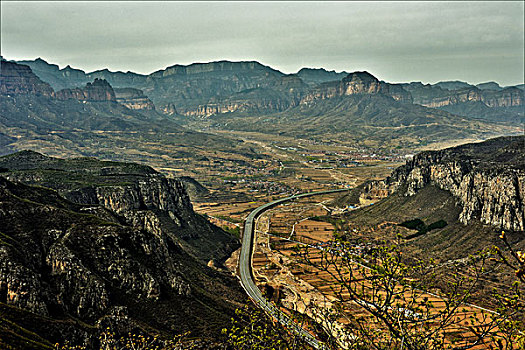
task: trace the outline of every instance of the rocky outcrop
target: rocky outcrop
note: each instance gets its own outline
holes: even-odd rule
[[[79,190],[63,193],[66,198],[76,203],[99,205],[124,218],[126,222],[134,227],[146,230],[158,235],[163,231],[162,219],[169,216],[170,223],[180,230],[186,225],[191,223],[194,215],[191,203],[182,183],[174,179],[167,179],[161,176],[152,176],[137,183],[126,185],[87,187]],[[182,238],[188,238],[186,231],[181,231]],[[198,232],[189,231],[192,239]]]
[[[2,60],[0,63],[1,70],[0,71],[0,94],[5,95],[28,94],[46,96],[50,97],[54,95],[54,91],[50,85],[40,80],[31,70],[28,66]]]
[[[499,91],[483,91],[482,96],[482,100],[487,106],[492,107],[502,107],[523,106],[525,105],[524,101],[525,93],[521,90],[515,87],[510,87]]]
[[[0,167],[17,171],[3,174],[10,180],[54,188],[65,198],[71,202],[96,208],[102,208],[120,221],[138,229],[145,230],[157,236],[168,235],[180,241],[182,249],[204,261],[212,259],[225,260],[238,245],[236,239],[212,225],[194,212],[190,199],[181,180],[165,177],[149,167],[130,163],[113,163],[101,162],[95,159],[80,159],[65,160],[44,156],[36,152],[24,151],[8,157],[0,158]],[[56,169],[56,173],[45,171],[40,169]],[[68,177],[67,183],[64,180],[64,175]]]
[[[365,93],[367,94],[388,93],[388,86],[380,81],[368,72],[364,71],[365,72],[357,72],[351,73],[346,77],[342,81],[343,91],[342,91],[344,95],[361,94]]]
[[[174,104],[173,103],[169,103],[161,107],[160,110],[163,114],[170,116],[177,115],[178,113],[176,108]]]
[[[396,101],[411,103],[412,99],[411,94],[408,92],[400,85],[391,84],[380,81],[368,72],[355,72],[349,74],[339,82],[331,82],[322,84],[309,93],[301,100],[300,104],[308,104],[313,101],[319,99],[327,99],[335,97],[353,95],[376,94],[380,94],[392,97]]]
[[[464,225],[474,220],[479,220],[484,223],[498,228],[519,231],[525,231],[525,136],[492,139],[478,144],[469,144],[439,151],[426,151],[415,156],[404,165],[398,168],[384,181],[369,184],[365,191],[386,194],[401,190],[405,196],[412,196],[429,184],[433,184],[441,189],[449,191],[458,201],[462,208],[459,219]]]
[[[96,78],[92,83],[87,83],[84,88],[64,89],[56,92],[56,98],[60,100],[68,100],[70,99],[82,101],[96,102],[111,101],[116,101],[115,93],[113,89],[109,83],[105,80]]]
[[[182,114],[186,116],[199,117],[208,117],[219,114],[237,112],[244,112],[249,110],[254,106],[248,103],[229,103],[227,104],[208,104],[199,106],[194,109],[190,109],[181,111],[181,115]]]
[[[109,326],[118,334],[133,332],[170,335],[191,330],[194,337],[208,332],[215,327],[205,321],[211,316],[221,325],[228,320],[235,307],[231,300],[242,300],[243,293],[230,275],[208,267],[206,263],[211,260],[221,262],[221,257],[237,248],[236,240],[194,213],[181,181],[163,178],[151,168],[127,163],[98,162],[91,158],[66,161],[40,155],[34,152],[24,152],[7,158],[3,165],[15,171],[4,172],[0,178],[0,302],[46,317],[44,323],[61,320],[66,328],[58,338],[49,339],[44,327],[25,321],[24,327],[53,343],[68,340],[94,349],[99,334]],[[31,182],[54,186],[70,200],[65,199],[54,190],[11,182],[25,178]],[[73,189],[63,182],[65,177],[76,184]],[[38,166],[46,168],[40,173]],[[86,183],[77,183],[81,178]]]
[[[450,93],[442,97],[431,98],[418,101],[421,105],[428,107],[435,108],[462,103],[471,102],[478,102],[482,101],[482,96],[480,90],[475,88],[451,92]]]
[[[497,89],[491,90],[486,87],[492,87],[491,83],[487,85],[482,85],[482,89],[473,86],[458,90],[445,90],[437,86],[425,85],[419,83],[403,84],[403,86],[411,92],[414,97],[414,103],[433,108],[437,108],[468,103],[475,102],[479,102],[490,108],[524,106],[524,95],[523,91],[515,87],[511,87],[503,89]]]
[[[178,109],[182,115],[198,117],[207,117],[218,114],[231,113],[235,112],[244,113],[248,112],[255,113],[271,113],[280,112],[297,105],[304,94],[308,87],[297,75],[287,75],[276,78],[269,86],[262,87],[260,86],[243,90],[228,98],[213,98],[206,104],[198,106],[194,108],[182,109]]]
[[[118,102],[130,109],[135,110],[154,110],[155,106],[151,100],[143,94],[142,90],[131,88],[116,88],[114,90],[117,103]]]
[[[338,73],[334,71],[328,71],[322,68],[302,68],[295,74],[300,78],[306,83],[312,86],[315,86],[323,83],[335,81],[339,81],[348,75],[347,71]]]
[[[234,101],[222,103],[212,103],[196,107],[198,108],[181,111],[181,114],[186,116],[201,117],[208,117],[219,114],[238,112],[238,113],[251,112],[260,112],[265,111],[278,112],[286,109],[291,106],[290,100],[278,98],[276,99],[264,99],[256,101],[240,101],[234,102]]]
[[[173,75],[191,75],[214,72],[228,72],[230,73],[248,71],[272,71],[276,73],[278,72],[271,68],[263,65],[258,62],[254,61],[230,62],[232,61],[216,61],[218,62],[200,63],[196,63],[185,66],[186,65],[174,65],[163,70],[152,73],[150,76],[155,77],[165,77]]]

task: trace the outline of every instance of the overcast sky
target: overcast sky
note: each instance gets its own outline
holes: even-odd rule
[[[297,72],[301,67],[319,67],[339,71],[367,70],[380,79],[391,82],[420,81],[433,83],[444,80],[461,80],[473,83],[496,81],[503,85],[524,83],[524,2],[328,2],[108,2],[27,2],[2,0],[1,5],[1,54],[7,59],[32,59],[40,57],[61,67],[68,65],[88,71],[106,68],[147,74],[174,64],[186,64],[219,60],[255,60],[287,73]]]

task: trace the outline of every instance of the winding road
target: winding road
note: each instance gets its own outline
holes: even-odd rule
[[[309,344],[316,349],[325,349],[324,345],[320,342],[309,332],[298,325],[262,296],[262,293],[255,283],[252,277],[251,262],[251,257],[253,249],[255,226],[255,222],[258,216],[267,210],[277,205],[300,198],[346,191],[350,190],[349,188],[341,189],[312,192],[295,195],[279,199],[261,206],[252,211],[245,220],[243,236],[239,264],[241,284],[251,299],[261,308],[270,315],[276,319],[284,326],[298,335]]]

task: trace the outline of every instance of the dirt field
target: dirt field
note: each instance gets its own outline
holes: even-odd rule
[[[329,307],[334,300],[343,300],[345,315],[363,316],[372,322],[372,317],[356,302],[347,299],[349,294],[334,288],[337,284],[330,272],[335,273],[333,268],[326,271],[299,263],[296,258],[297,248],[307,249],[314,264],[321,260],[322,249],[326,249],[326,243],[332,239],[335,228],[332,224],[316,220],[316,216],[329,214],[331,208],[326,208],[323,203],[330,199],[326,197],[322,198],[313,198],[297,203],[280,206],[265,213],[258,220],[256,246],[253,262],[254,273],[257,282],[262,290],[270,290],[273,298],[279,295],[280,301],[284,307],[306,313],[315,318],[314,314],[308,310],[311,303]],[[456,316],[455,325],[446,327],[447,342],[456,346],[468,345],[476,338],[471,329],[478,329],[484,322],[491,319],[491,313],[471,305],[464,305]],[[431,314],[436,316],[443,312],[446,305],[443,298],[432,294],[420,292],[417,300],[427,299],[432,303]],[[349,318],[341,317],[330,326],[334,334],[349,324]],[[492,343],[487,338],[487,343],[474,346],[470,349],[489,349]],[[362,282],[360,288],[371,289],[370,282]],[[355,274],[359,269],[358,265],[353,265]],[[378,295],[384,293],[379,290]],[[475,316],[471,321],[470,316]],[[461,342],[457,341],[461,337]]]

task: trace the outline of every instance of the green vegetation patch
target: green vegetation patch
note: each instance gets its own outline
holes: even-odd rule
[[[416,219],[405,221],[402,223],[398,225],[404,227],[405,227],[409,229],[421,231],[425,229],[426,229],[426,225],[424,224],[423,220],[416,218],[418,219]]]
[[[240,227],[230,228],[226,226],[222,226],[223,230],[234,236],[238,238],[240,238]]]
[[[427,226],[422,219],[417,218],[415,219],[409,220],[402,222],[399,226],[405,227],[412,230],[417,230],[417,232],[413,234],[407,236],[406,239],[411,239],[425,234],[434,229],[439,229],[443,228],[447,226],[447,222],[444,220],[439,220],[434,222]]]

